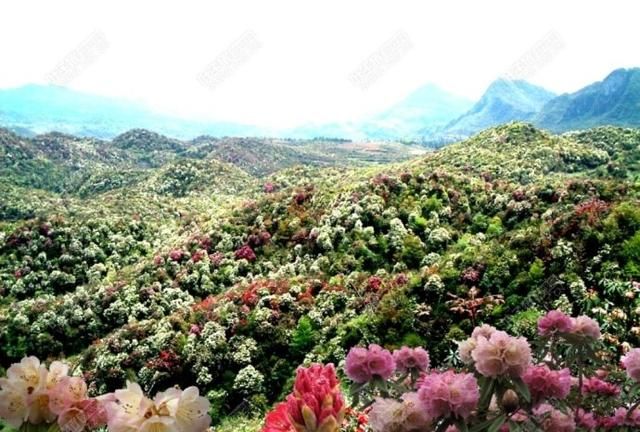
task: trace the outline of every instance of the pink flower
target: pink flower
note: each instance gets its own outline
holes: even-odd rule
[[[593,413],[588,412],[581,408],[578,408],[576,412],[576,420],[577,426],[588,431],[593,431],[599,425]]]
[[[351,380],[357,383],[364,383],[369,381],[372,379],[372,375],[368,367],[368,350],[365,348],[359,347],[351,348],[345,359],[345,373]]]
[[[395,362],[390,352],[375,344],[369,345],[368,367],[372,375],[386,380],[390,378],[395,370]]]
[[[473,359],[471,355],[472,351],[476,348],[478,338],[482,336],[488,338],[497,330],[492,326],[485,324],[475,328],[472,333],[471,337],[464,341],[458,343],[458,350],[460,358],[464,364],[469,364],[473,363]]]
[[[611,427],[620,426],[640,426],[640,410],[636,409],[628,416],[628,409],[624,408],[617,408],[614,413],[614,415],[610,417],[607,425]]]
[[[263,189],[265,193],[272,193],[276,191],[276,186],[271,182],[267,182],[263,184]]]
[[[7,378],[0,379],[0,415],[7,423],[19,429],[24,422],[36,425],[44,422],[51,423],[56,420],[56,414],[51,411],[49,404],[51,391],[61,379],[67,376],[68,366],[58,361],[52,362],[48,370],[37,357],[25,357],[18,363],[11,365],[7,371]]]
[[[567,397],[571,388],[571,377],[570,370],[566,368],[558,371],[552,370],[546,365],[539,365],[535,366],[531,366],[527,369],[522,378],[527,385],[535,402],[547,398],[552,398],[563,399]]]
[[[477,381],[473,374],[467,373],[455,373],[452,371],[441,372],[433,372],[423,377],[421,385],[418,391],[419,398],[422,402],[429,417],[434,418],[451,415],[466,419],[477,406],[480,394]]]
[[[583,394],[597,394],[607,396],[615,396],[620,394],[620,388],[614,384],[605,381],[598,377],[591,377],[583,380],[582,388],[581,390]]]
[[[428,352],[421,348],[410,348],[405,346],[393,352],[393,356],[395,361],[397,370],[400,372],[409,372],[413,371],[424,372],[428,369],[430,361]]]
[[[87,386],[83,379],[79,377],[69,377],[67,376],[55,385],[50,393],[49,406],[50,410],[56,415],[60,415],[77,403],[87,399]]]
[[[601,334],[599,325],[596,321],[589,317],[583,315],[573,319],[573,327],[571,332],[574,334],[596,340],[600,338]]]
[[[574,417],[571,413],[566,413],[554,408],[548,404],[542,404],[533,410],[534,415],[538,416],[542,427],[542,430],[546,432],[574,432],[576,428]]]
[[[345,360],[345,371],[348,377],[353,381],[359,383],[367,382],[376,377],[386,380],[390,378],[395,370],[396,365],[393,357],[390,352],[375,344],[370,344],[368,349],[356,347],[350,350]]]
[[[338,432],[343,421],[346,409],[335,370],[332,364],[325,366],[315,364],[308,368],[298,368],[293,393],[287,397],[287,416],[294,429],[299,432]]]
[[[391,399],[378,398],[373,405],[369,414],[369,423],[374,431],[379,432],[417,432],[430,430],[432,420],[425,411],[419,398],[416,392],[403,394],[403,401]]]
[[[538,333],[542,336],[549,336],[555,333],[566,333],[571,332],[573,325],[572,319],[561,311],[557,310],[551,310],[543,317],[538,320]]]
[[[525,372],[531,362],[531,350],[529,344],[525,338],[521,337],[513,337],[502,331],[494,331],[489,338],[482,336],[478,337],[477,344],[471,355],[475,363],[476,370],[481,374],[488,377],[496,377],[502,375],[508,375],[514,377],[519,377]]]
[[[621,358],[621,362],[625,369],[628,376],[636,382],[640,382],[640,348],[634,348]]]

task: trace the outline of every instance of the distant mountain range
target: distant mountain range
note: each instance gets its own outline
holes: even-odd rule
[[[203,122],[172,117],[154,112],[136,103],[89,94],[58,86],[30,84],[22,87],[0,90],[0,127],[6,127],[23,135],[33,135],[56,131],[73,135],[109,139],[133,128],[145,128],[178,138],[188,139],[205,134],[217,136],[258,135],[257,129],[251,126],[220,122]]]
[[[425,85],[394,104],[386,110],[363,120],[338,123],[310,124],[287,130],[267,130],[254,126],[224,122],[198,121],[176,118],[154,112],[133,103],[83,93],[62,87],[30,85],[12,89],[0,90],[0,125],[22,135],[32,135],[55,131],[81,136],[110,139],[130,129],[143,128],[181,139],[191,139],[200,135],[258,137],[268,136],[304,139],[325,138],[419,141],[435,144],[443,144],[464,138],[486,128],[512,121],[526,121],[555,132],[590,128],[598,125],[640,126],[640,68],[615,70],[602,81],[594,83],[574,93],[558,95],[528,82],[499,79],[491,83],[480,99],[474,102],[448,92],[432,84]]]

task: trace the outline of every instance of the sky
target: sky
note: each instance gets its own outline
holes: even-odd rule
[[[433,83],[453,93],[477,100],[491,81],[500,76],[522,78],[556,92],[570,92],[601,79],[615,68],[640,66],[640,28],[637,24],[640,4],[632,0],[584,1],[511,0],[385,1],[207,1],[42,1],[22,0],[0,4],[0,54],[0,89],[32,83],[54,83],[82,91],[139,102],[157,111],[183,117],[228,121],[271,127],[292,127],[300,124],[358,120],[384,110],[424,84]]]

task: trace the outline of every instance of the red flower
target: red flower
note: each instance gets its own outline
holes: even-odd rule
[[[284,402],[279,404],[271,411],[266,415],[265,422],[261,432],[295,432],[295,430],[292,426],[288,418],[287,413],[287,403]]]
[[[248,245],[243,245],[242,247],[235,251],[235,258],[238,259],[245,259],[250,262],[255,260],[256,256],[252,248]]]
[[[193,253],[191,258],[194,263],[196,263],[202,260],[207,254],[206,250],[201,249]]]
[[[376,292],[377,291],[381,288],[382,284],[382,279],[376,276],[372,276],[368,279],[367,284],[367,289],[370,291]]]
[[[180,261],[183,255],[183,253],[182,251],[178,249],[175,249],[169,252],[169,258],[173,261]]]
[[[346,409],[339,385],[334,366],[330,364],[326,366],[315,364],[308,368],[298,368],[293,393],[287,397],[288,418],[291,424],[297,432],[338,432],[343,421]]]
[[[244,305],[250,306],[254,306],[258,303],[259,297],[257,293],[257,287],[253,287],[248,289],[242,293],[241,300]]]

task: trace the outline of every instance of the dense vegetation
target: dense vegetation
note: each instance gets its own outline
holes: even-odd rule
[[[548,309],[558,308],[572,314],[587,313],[600,321],[606,346],[603,356],[616,360],[625,344],[640,345],[640,205],[640,131],[607,127],[555,136],[519,122],[487,130],[468,140],[402,163],[341,167],[296,144],[283,147],[296,153],[272,152],[282,163],[249,158],[255,167],[218,159],[217,140],[200,140],[204,148],[164,139],[158,148],[146,145],[160,138],[145,132],[140,140],[95,141],[68,137],[22,138],[2,131],[0,253],[0,361],[4,367],[30,353],[43,358],[69,357],[79,364],[94,394],[120,387],[132,376],[148,391],[175,385],[198,385],[210,401],[214,424],[232,413],[259,414],[290,391],[294,368],[310,361],[342,363],[350,346],[375,342],[386,347],[428,346],[432,361],[442,364],[456,364],[454,340],[465,340],[477,323],[487,322],[516,335],[533,336],[538,318]],[[323,166],[294,167],[307,157]]]

